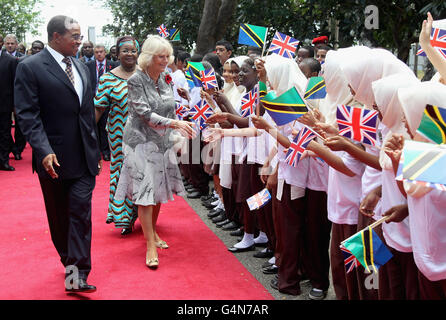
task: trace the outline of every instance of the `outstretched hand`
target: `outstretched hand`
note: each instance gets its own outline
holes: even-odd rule
[[[389,157],[392,161],[394,163],[399,163],[404,145],[404,137],[400,134],[396,134],[394,133],[389,140],[388,139],[384,145],[384,151]]]
[[[223,130],[225,129],[219,128],[208,128],[208,132],[209,132],[208,136],[203,140],[206,142],[211,143],[215,142],[219,140],[223,137]]]
[[[272,128],[270,124],[262,117],[258,116],[251,116],[251,120],[253,124],[257,129],[261,129],[266,130]]]
[[[225,113],[215,113],[206,120],[206,123],[211,124],[222,123],[228,120],[228,114],[224,112]]]
[[[349,145],[349,143],[347,139],[341,136],[337,135],[338,136],[327,137],[325,141],[324,142],[325,145],[333,151],[345,151]]]
[[[430,43],[430,37],[432,28],[433,20],[432,16],[430,12],[428,12],[427,15],[427,20],[424,20],[422,24],[422,28],[419,37],[419,42],[424,51],[428,46],[432,45]]]

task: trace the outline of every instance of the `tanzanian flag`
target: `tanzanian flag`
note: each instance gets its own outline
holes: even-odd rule
[[[189,60],[187,68],[190,74],[195,87],[202,87],[201,76],[200,71],[205,71],[205,69],[202,63],[200,62],[190,62]]]
[[[186,70],[185,75],[189,88],[190,89],[194,88],[195,86],[193,79],[189,71],[190,70]]]
[[[305,114],[308,110],[303,100],[298,92],[294,86],[292,88],[278,97],[276,97],[276,94],[272,91],[265,96],[261,100],[264,107],[268,112],[278,126],[284,125],[300,117]]]
[[[421,123],[417,131],[423,136],[433,142],[439,144],[446,144],[446,109],[440,108],[436,106],[427,105],[422,118]]]
[[[262,97],[266,96],[267,92],[267,87],[265,83],[261,81],[259,81],[259,94],[260,98],[264,98]]]
[[[256,47],[263,48],[266,40],[267,32],[267,28],[265,27],[246,24],[242,24],[240,27],[238,43]]]
[[[323,77],[311,77],[309,80],[306,91],[304,97],[304,99],[321,99],[325,98],[326,94],[326,87],[325,82]]]
[[[344,247],[349,250],[364,267],[369,273],[371,268],[376,273],[380,267],[386,263],[393,256],[372,228],[369,227],[357,233],[343,242]]]
[[[404,160],[403,165],[403,179],[414,181],[421,181],[436,184],[446,184],[446,147],[443,145],[436,145],[428,143],[406,140],[405,142],[402,156]]]
[[[178,29],[171,29],[169,33],[170,34],[169,39],[169,40],[174,41],[180,41],[180,30]]]

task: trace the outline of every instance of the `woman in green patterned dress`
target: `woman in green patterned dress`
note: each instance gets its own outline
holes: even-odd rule
[[[117,201],[115,198],[115,193],[118,183],[123,160],[122,143],[123,130],[128,117],[127,96],[128,91],[127,80],[135,73],[139,47],[138,43],[132,36],[125,36],[118,39],[116,47],[119,60],[121,64],[116,68],[104,74],[100,79],[97,92],[95,99],[96,121],[98,121],[106,108],[110,108],[107,124],[108,139],[111,151],[110,176],[110,193],[108,211],[106,223],[114,223],[116,228],[122,228],[121,234],[124,235],[131,233],[135,222],[137,218],[137,206],[134,206],[131,199],[127,198],[123,201]]]

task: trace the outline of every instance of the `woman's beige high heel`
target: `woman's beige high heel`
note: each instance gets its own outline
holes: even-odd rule
[[[158,248],[166,249],[169,248],[168,244],[163,240],[159,240],[159,241],[155,243]]]

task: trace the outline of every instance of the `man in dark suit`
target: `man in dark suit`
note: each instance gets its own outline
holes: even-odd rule
[[[33,168],[38,174],[44,199],[52,240],[66,270],[65,291],[70,292],[95,292],[97,287],[87,284],[87,278],[91,268],[91,205],[92,193],[95,186],[95,177],[99,172],[101,163],[95,126],[95,118],[93,102],[93,91],[89,79],[89,72],[85,65],[72,57],[77,51],[82,39],[79,23],[65,16],[54,16],[48,24],[48,46],[43,51],[26,59],[18,65],[15,83],[15,106],[19,122],[26,138],[33,150]]]
[[[96,94],[98,86],[100,77],[105,73],[113,69],[117,66],[116,63],[110,60],[106,59],[106,53],[105,46],[97,44],[94,48],[94,54],[95,60],[87,62],[86,65],[89,69],[90,73],[90,78],[91,84],[94,89]],[[108,136],[105,128],[109,112],[108,108],[103,114],[97,124],[98,130],[100,148],[104,161],[110,161],[110,150],[108,142]]]
[[[82,62],[85,63],[95,60],[93,48],[94,46],[92,42],[91,41],[87,41],[85,42],[84,42],[81,49],[82,55],[82,57],[78,59]]]
[[[14,81],[17,64],[17,59],[16,59],[5,52],[0,50],[0,116],[0,170],[11,171],[16,170],[9,163],[9,155],[12,150],[13,144],[13,140],[11,134],[11,116],[14,106]]]

